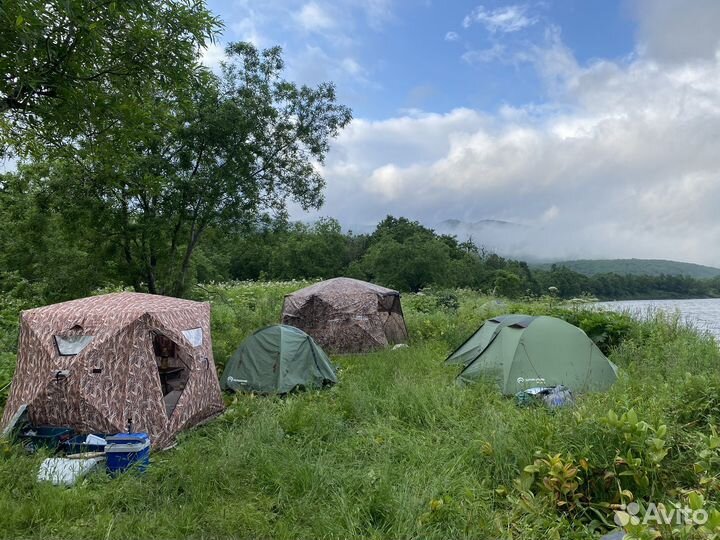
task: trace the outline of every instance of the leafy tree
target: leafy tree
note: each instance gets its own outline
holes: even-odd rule
[[[107,255],[89,240],[82,237],[70,228],[63,227],[59,216],[51,211],[46,195],[32,179],[44,175],[46,168],[39,166],[22,166],[22,174],[5,174],[0,177],[0,214],[3,218],[0,222],[0,290],[18,292],[16,282],[26,284],[32,288],[34,299],[39,293],[48,301],[59,301],[86,295],[95,287],[105,282],[116,282],[120,279],[112,262],[108,263]]]
[[[311,226],[300,223],[294,224],[282,237],[282,241],[273,246],[267,270],[270,277],[298,279],[305,278],[326,278],[340,276],[349,263],[347,252],[348,237],[342,234],[341,227],[337,221],[332,219],[322,219]]]
[[[385,237],[389,237],[401,244],[411,237],[419,237],[429,240],[437,237],[433,230],[425,227],[416,221],[412,221],[404,217],[396,218],[394,216],[388,215],[377,225],[375,230],[370,237],[370,242],[372,243]]]
[[[369,246],[361,260],[351,266],[351,273],[357,277],[374,281],[405,291],[416,291],[433,284],[445,282],[453,248],[451,244],[455,240],[450,237],[440,237],[431,230],[414,221],[401,217],[388,216],[380,222],[369,239]]]
[[[515,298],[521,295],[523,291],[521,278],[515,273],[505,270],[497,270],[495,274],[494,282],[493,282],[496,293],[502,296],[510,298]]]
[[[561,297],[566,298],[570,298],[578,296],[585,292],[592,292],[589,286],[589,281],[587,277],[572,271],[564,266],[553,265],[550,272],[537,272],[538,279],[542,293],[547,293],[548,287],[553,286],[557,288]]]
[[[334,85],[327,83],[314,87],[298,86],[282,78],[283,64],[280,47],[259,51],[248,43],[235,43],[226,48],[229,61],[223,64],[221,78],[205,72],[190,99],[173,102],[150,100],[144,105],[142,124],[135,124],[123,131],[97,135],[89,145],[76,149],[72,156],[50,162],[48,177],[37,179],[54,198],[57,212],[65,217],[68,225],[81,234],[93,235],[99,244],[111,242],[124,274],[136,288],[180,296],[186,291],[191,273],[192,256],[207,230],[230,231],[267,214],[284,216],[287,199],[295,200],[304,209],[321,206],[324,181],[314,164],[323,161],[331,140],[351,119],[350,109],[336,103]]]
[[[0,148],[12,147],[23,152],[34,150],[44,152],[48,145],[63,146],[81,141],[120,122],[127,123],[150,95],[170,97],[180,95],[202,70],[198,63],[198,50],[210,41],[219,26],[218,20],[210,14],[201,0],[3,0],[0,8]]]
[[[371,245],[361,261],[353,269],[356,276],[367,279],[404,291],[416,291],[431,285],[443,282],[447,266],[450,260],[449,249],[446,244],[436,238],[427,239],[420,235],[415,234],[401,243],[396,240],[391,236],[385,236]]]

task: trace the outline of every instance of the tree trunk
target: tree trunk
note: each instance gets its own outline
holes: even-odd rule
[[[151,238],[149,251],[148,280],[148,289],[151,294],[159,294],[157,284],[156,278],[157,260],[157,254],[154,242]]]
[[[148,280],[148,292],[151,294],[158,294],[155,275],[154,271],[148,266],[148,272],[147,276]]]
[[[178,276],[173,289],[173,296],[177,297],[181,297],[186,293],[187,279],[190,267],[191,258],[195,248],[201,237],[205,229],[205,225],[201,225],[195,232],[191,227],[191,236],[185,251]]]

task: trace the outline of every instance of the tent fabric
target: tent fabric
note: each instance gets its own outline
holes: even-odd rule
[[[21,404],[27,404],[32,424],[70,427],[79,433],[116,433],[125,431],[130,419],[134,431],[148,432],[155,449],[169,446],[179,431],[217,415],[224,407],[212,354],[209,304],[139,293],[115,293],[70,301],[25,311],[21,315],[17,365],[1,425],[5,427]],[[158,339],[167,344],[171,357],[162,359],[171,363],[168,370],[184,374],[174,392],[180,391],[175,406],[167,409],[159,367],[161,361],[157,349]],[[77,336],[93,336],[76,354],[61,355],[56,336],[78,342]],[[182,331],[202,329],[203,340],[196,346],[189,342]]]
[[[534,317],[520,314],[513,314],[504,316],[495,317],[486,321],[477,332],[473,334],[455,351],[446,359],[446,363],[451,364],[459,363],[466,365],[477,357],[497,335],[503,327],[512,325],[523,328],[528,326]]]
[[[574,392],[605,391],[617,380],[617,368],[602,353],[582,330],[560,319],[545,316],[533,317],[516,315],[490,319],[445,361],[449,364],[460,363],[464,366],[458,377],[459,382],[469,382],[483,378],[496,381],[505,395],[512,395],[531,387],[564,385]]]
[[[335,370],[327,355],[306,333],[295,327],[284,325],[273,325],[257,331],[245,340],[235,352],[226,366],[221,377],[221,388],[237,391],[252,391],[260,393],[272,393],[285,394],[299,387],[310,388],[318,388],[337,382]]]
[[[286,296],[283,304],[282,323],[299,328],[311,336],[323,349],[337,353],[349,353],[366,352],[393,344],[407,342],[408,336],[400,301],[400,294],[396,291],[362,281],[349,278],[334,278],[302,289]]]

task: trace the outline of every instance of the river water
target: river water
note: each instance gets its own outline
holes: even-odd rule
[[[655,310],[660,310],[672,314],[678,312],[684,322],[697,329],[711,333],[720,341],[720,299],[690,299],[688,300],[639,300],[608,302],[601,302],[597,304],[598,307],[615,311],[624,311],[636,317],[642,317]]]

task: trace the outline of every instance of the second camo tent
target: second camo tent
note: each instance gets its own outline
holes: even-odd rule
[[[247,338],[235,352],[224,369],[220,382],[222,388],[237,391],[284,394],[299,388],[318,388],[337,382],[335,369],[324,351],[302,330],[286,325],[273,325],[257,331]]]
[[[320,282],[286,295],[283,305],[282,322],[301,329],[309,334],[321,346],[331,354],[362,353],[383,348],[391,344],[407,343],[408,335],[401,306],[399,292],[370,283],[350,278],[339,277]]]
[[[487,320],[480,329],[447,358],[446,364],[463,364],[463,369],[458,376],[459,381],[468,382],[480,379],[496,380],[504,394],[511,395],[531,387],[564,385],[574,392],[597,391],[607,390],[617,380],[617,369],[582,330],[560,319],[544,316],[508,315]]]

